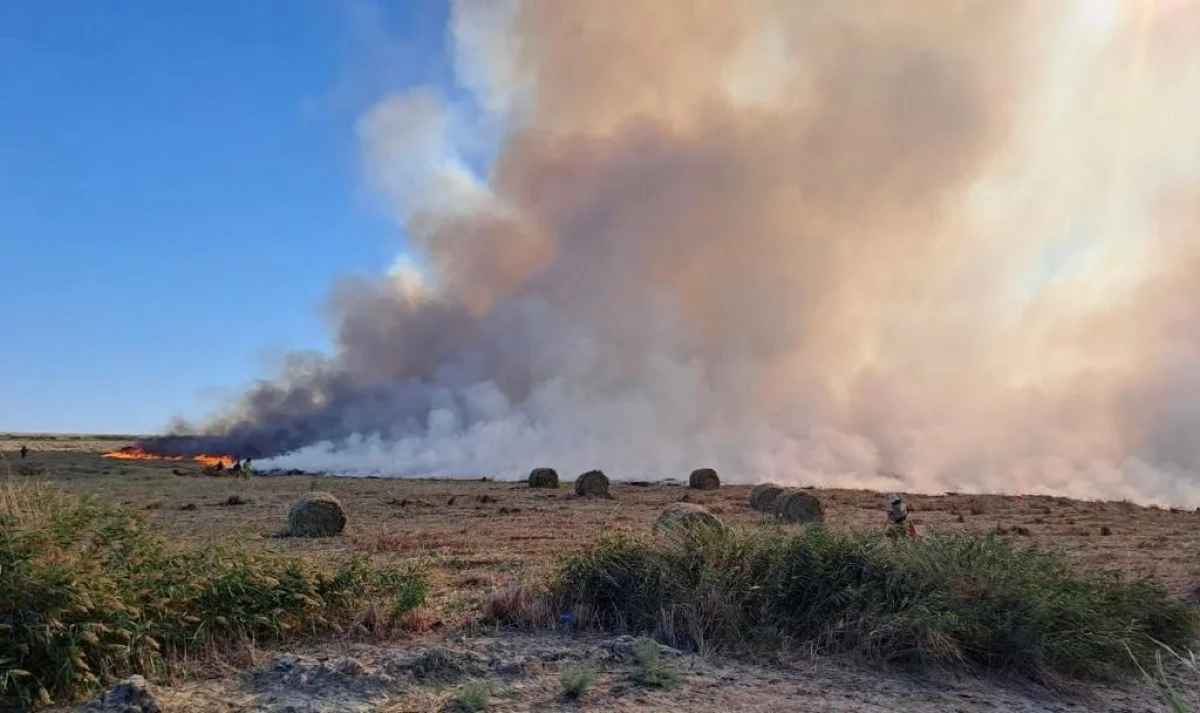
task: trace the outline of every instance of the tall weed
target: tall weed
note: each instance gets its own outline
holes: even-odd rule
[[[1076,572],[1058,556],[1034,546],[1017,546],[997,537],[934,533],[922,541],[893,540],[877,535],[837,533],[816,525],[798,532],[772,528],[744,534],[697,531],[652,540],[612,536],[562,563],[548,595],[559,611],[572,612],[579,625],[652,636],[673,646],[694,650],[742,650],[803,645],[825,651],[846,652],[887,664],[987,669],[1044,680],[1056,676],[1117,677],[1135,672],[1133,663],[1153,661],[1157,640],[1178,648],[1193,641],[1196,621],[1191,609],[1148,580],[1130,580],[1114,572]]]
[[[421,572],[377,568],[364,558],[353,558],[330,566],[305,559],[253,551],[234,542],[202,547],[188,547],[171,542],[161,529],[140,519],[131,511],[77,498],[45,486],[9,483],[0,485],[0,707],[67,700],[133,672],[151,675],[163,672],[173,659],[202,652],[223,642],[241,639],[280,640],[339,632],[380,607],[394,618],[422,604],[427,580]]]

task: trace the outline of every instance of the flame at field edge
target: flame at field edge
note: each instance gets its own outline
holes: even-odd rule
[[[152,454],[137,446],[131,446],[115,451],[108,452],[101,455],[105,458],[123,460],[162,461],[179,462],[189,460],[199,463],[207,467],[232,467],[239,461],[232,456],[224,455],[210,455],[204,454],[193,456],[189,458],[182,456],[171,456]]]

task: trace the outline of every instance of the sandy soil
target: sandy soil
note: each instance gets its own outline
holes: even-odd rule
[[[166,712],[295,713],[299,711],[409,713],[458,710],[454,696],[468,682],[482,682],[489,692],[488,711],[622,711],[636,713],[667,711],[774,713],[980,713],[999,710],[1008,713],[1143,713],[1161,710],[1151,693],[1134,685],[1055,692],[1025,684],[972,678],[954,679],[867,671],[823,658],[770,668],[725,660],[708,660],[661,647],[664,664],[680,678],[676,685],[659,689],[637,681],[632,637],[559,636],[502,631],[470,631],[434,642],[408,641],[386,646],[328,646],[304,652],[264,656],[260,664],[239,675],[152,689]],[[561,681],[563,670],[590,669],[598,673],[594,683],[577,700],[566,697]]]
[[[90,494],[141,509],[183,537],[202,539],[237,532],[256,546],[327,556],[358,550],[383,561],[424,564],[434,573],[430,607],[443,623],[437,641],[470,657],[498,648],[532,663],[513,675],[482,665],[476,674],[497,683],[491,710],[603,710],[988,711],[1158,711],[1153,699],[1140,689],[1081,688],[1066,694],[1014,689],[986,681],[937,682],[869,671],[822,660],[768,667],[683,657],[680,664],[691,673],[679,689],[654,693],[628,685],[622,659],[599,656],[605,642],[553,639],[564,652],[560,660],[544,661],[547,638],[510,632],[501,636],[468,628],[480,602],[493,590],[547,573],[559,557],[592,541],[600,532],[646,532],[665,503],[686,499],[703,504],[729,523],[748,525],[764,519],[747,505],[750,486],[726,486],[711,492],[691,491],[677,484],[615,484],[612,501],[575,499],[568,484],[560,490],[531,490],[523,484],[456,480],[404,480],[261,476],[247,481],[206,477],[195,463],[115,461],[99,455],[127,443],[109,440],[25,441],[32,451],[24,461],[17,456],[18,440],[0,437],[0,477],[47,479],[80,494]],[[1000,528],[1009,537],[1039,541],[1083,565],[1110,567],[1156,577],[1180,598],[1200,598],[1200,513],[1139,507],[1129,503],[1083,502],[1057,498],[954,494],[941,496],[907,496],[917,526],[985,532]],[[332,492],[344,502],[351,517],[345,536],[328,540],[276,539],[292,501],[312,489]],[[170,710],[286,710],[264,700],[245,675],[178,685],[163,694],[181,698]],[[291,710],[434,710],[454,707],[444,687],[416,685],[393,671],[393,683],[365,686],[380,693],[374,703],[306,702]],[[885,520],[883,497],[874,491],[812,490],[825,504],[828,523],[837,528],[879,528]],[[602,676],[582,701],[561,700],[560,663],[599,657]],[[354,658],[373,672],[386,657],[432,642],[398,641],[357,651]],[[226,707],[207,708],[206,690]],[[328,659],[333,651],[307,652]]]

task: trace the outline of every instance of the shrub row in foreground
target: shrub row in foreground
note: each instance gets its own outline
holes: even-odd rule
[[[370,615],[378,619],[394,618],[423,602],[426,583],[422,573],[377,568],[362,558],[326,565],[303,558],[252,552],[234,542],[194,548],[170,542],[161,530],[124,509],[81,500],[46,486],[0,484],[0,708],[72,699],[114,679],[136,672],[153,676],[174,661],[247,636],[258,640],[284,640],[340,631]]]
[[[1149,580],[1130,580],[1115,572],[1074,571],[1057,555],[1032,546],[1016,546],[1001,538],[936,533],[920,542],[862,534],[840,534],[816,525],[802,530],[769,529],[746,533],[700,528],[664,539],[608,538],[563,563],[542,606],[573,614],[578,625],[651,636],[674,646],[694,650],[742,650],[806,645],[822,651],[850,653],[881,663],[969,668],[1017,674],[1043,680],[1057,676],[1118,677],[1137,672],[1137,663],[1151,661],[1160,644],[1181,648],[1193,642],[1196,623],[1193,611]]]

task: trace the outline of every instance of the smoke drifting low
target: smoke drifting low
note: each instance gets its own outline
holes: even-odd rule
[[[471,172],[458,109],[428,88],[386,97],[359,125],[367,174],[390,201],[413,246],[391,275],[344,282],[331,298],[337,353],[296,359],[279,378],[258,384],[195,437],[169,437],[151,445],[159,450],[225,452],[272,459],[263,465],[351,474],[517,476],[545,464],[569,473],[599,466],[617,478],[678,477],[701,465],[717,467],[726,479],[940,491],[978,489],[1200,504],[1200,133],[1200,3],[925,1],[883,4],[864,0],[660,0],[616,6],[604,0],[457,3],[451,28],[459,77],[484,115],[480,127],[503,137],[486,178]]]

